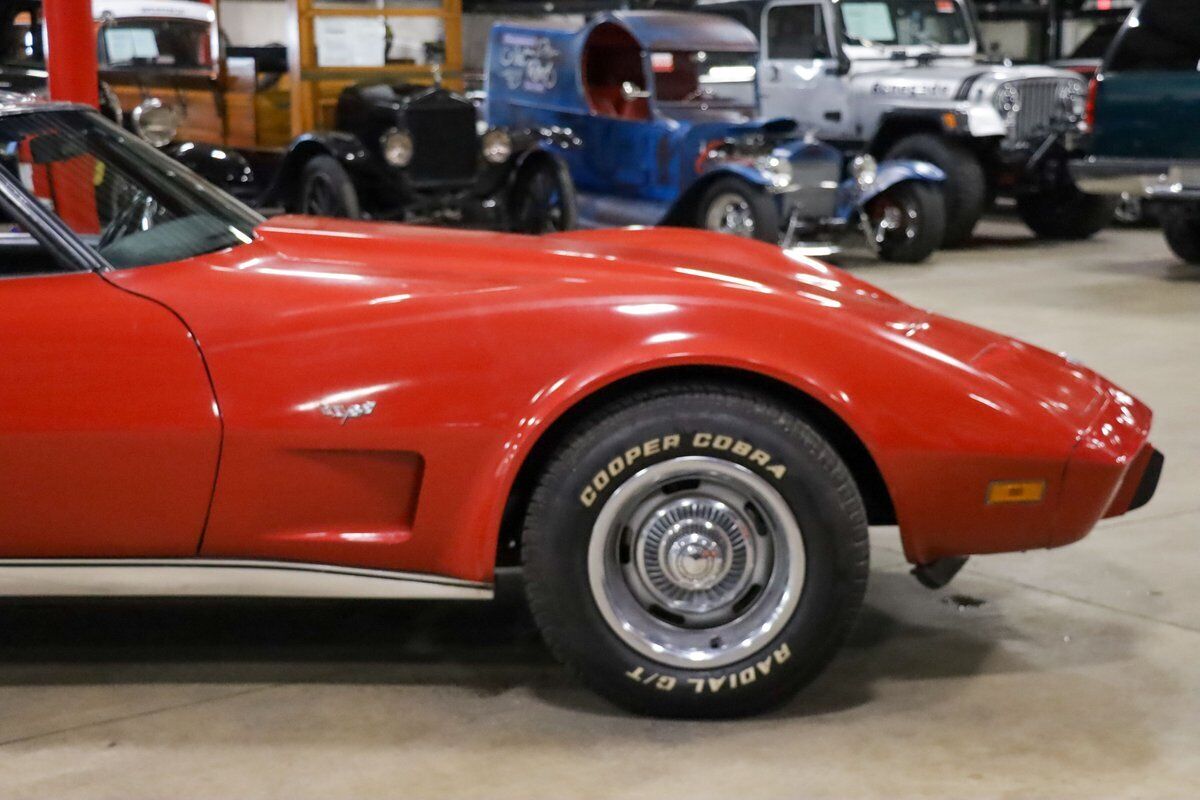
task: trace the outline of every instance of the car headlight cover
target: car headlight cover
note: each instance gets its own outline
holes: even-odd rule
[[[1061,107],[1071,121],[1079,121],[1083,119],[1086,113],[1087,91],[1086,85],[1079,81],[1071,81],[1063,84],[1060,88],[1058,94],[1058,99]]]
[[[484,157],[489,163],[498,164],[506,162],[512,154],[513,147],[510,135],[504,130],[495,129],[486,133],[482,140],[482,152]]]
[[[165,105],[159,98],[150,98],[145,100],[133,110],[130,121],[133,132],[148,143],[155,147],[162,147],[168,144],[175,138],[178,128],[178,118],[174,109]]]
[[[794,171],[791,162],[785,158],[774,155],[759,158],[756,163],[757,168],[767,176],[775,188],[783,189],[791,185],[794,179]]]
[[[1021,94],[1019,88],[1013,83],[1008,83],[1003,85],[997,93],[995,100],[996,108],[1007,123],[1012,123],[1021,109]]]
[[[409,134],[396,128],[391,128],[381,136],[380,143],[384,159],[389,164],[396,167],[405,167],[411,162],[414,152],[413,140]]]
[[[851,173],[858,184],[860,188],[865,188],[873,184],[876,180],[878,169],[878,164],[875,158],[868,154],[864,154],[855,157],[851,163]]]

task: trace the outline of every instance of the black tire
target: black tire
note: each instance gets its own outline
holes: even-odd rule
[[[866,204],[866,212],[869,229],[867,233],[882,260],[897,263],[919,263],[927,260],[940,245],[945,235],[946,213],[943,193],[937,185],[914,181],[908,181],[892,187]],[[896,214],[900,217],[899,228],[887,229],[880,227],[880,222]]]
[[[1200,265],[1200,213],[1191,209],[1167,209],[1162,214],[1162,226],[1167,244],[1176,256],[1189,264]]]
[[[1061,240],[1084,240],[1090,238],[1113,222],[1120,197],[1086,194],[1071,183],[1052,191],[1022,194],[1017,197],[1018,214],[1022,220],[1039,238]]]
[[[977,155],[966,145],[934,134],[922,133],[908,136],[895,143],[886,154],[886,159],[906,159],[926,161],[940,168],[946,175],[946,180],[942,185],[946,215],[945,231],[941,245],[945,248],[958,248],[968,243],[978,222],[987,209],[989,192],[986,173]]]
[[[571,230],[577,225],[577,208],[574,184],[566,167],[557,160],[549,157],[538,157],[523,166],[514,181],[510,196],[510,230],[517,233],[538,234]]]
[[[293,209],[298,213],[318,216],[337,217],[356,219],[361,218],[361,206],[353,181],[345,169],[332,156],[319,155],[310,159],[303,167]]]
[[[528,601],[549,648],[591,687],[617,705],[638,713],[669,717],[714,718],[753,714],[783,702],[815,677],[832,658],[849,631],[863,599],[868,575],[868,541],[864,504],[849,471],[832,447],[788,406],[747,391],[709,384],[693,384],[639,392],[597,411],[580,424],[551,459],[533,493],[525,520],[522,552]],[[699,667],[674,665],[637,648],[608,621],[590,582],[592,575],[612,576],[618,586],[632,566],[623,566],[614,571],[592,569],[596,551],[607,552],[604,530],[612,530],[623,541],[630,527],[593,528],[625,489],[630,492],[655,471],[690,467],[699,463],[769,487],[802,531],[803,562],[775,561],[760,590],[728,605],[734,624],[758,624],[752,621],[793,568],[803,576],[790,611],[777,608],[778,618],[756,641],[712,654],[727,661]],[[653,483],[652,502],[694,503],[686,492],[700,492],[699,482]],[[721,628],[685,628],[668,619],[662,629],[699,637],[701,649],[726,647],[719,638],[706,638]],[[640,533],[627,548],[620,544],[613,558],[631,560],[630,551],[644,552]],[[793,550],[781,546],[776,553],[791,558]],[[658,516],[646,516],[643,532]]]
[[[694,223],[695,227],[756,239],[773,244],[779,244],[781,231],[779,213],[774,198],[765,190],[736,177],[727,176],[716,179],[703,193],[697,205]],[[718,207],[728,207],[731,203],[741,204],[738,213],[745,213],[750,227],[737,226],[736,230],[720,228],[713,218],[720,215]]]

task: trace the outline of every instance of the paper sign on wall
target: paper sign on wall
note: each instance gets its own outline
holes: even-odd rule
[[[316,17],[314,24],[318,67],[381,67],[385,65],[385,26],[382,18]]]

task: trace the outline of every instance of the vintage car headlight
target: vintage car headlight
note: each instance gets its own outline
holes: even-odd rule
[[[482,152],[485,160],[493,164],[500,164],[506,162],[512,154],[513,150],[511,136],[505,130],[492,130],[485,134],[482,140]]]
[[[392,127],[381,136],[380,143],[384,158],[387,163],[396,167],[405,167],[411,162],[414,152],[414,147],[412,139],[408,133]]]
[[[157,98],[150,98],[145,100],[133,110],[130,121],[133,132],[148,143],[155,147],[162,147],[168,144],[175,138],[178,128],[178,119],[175,111]]]
[[[995,97],[995,105],[1007,125],[1014,122],[1017,115],[1021,109],[1021,92],[1015,83],[1007,83],[1002,86]]]
[[[876,179],[878,170],[878,164],[875,158],[868,154],[864,154],[855,157],[851,163],[851,173],[861,190],[873,185]]]
[[[794,178],[794,171],[791,163],[787,159],[772,155],[756,159],[756,167],[769,178],[774,188],[783,189],[791,185]]]

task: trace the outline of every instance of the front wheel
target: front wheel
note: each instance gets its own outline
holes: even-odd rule
[[[1200,213],[1192,209],[1168,209],[1162,215],[1162,225],[1168,246],[1179,258],[1191,264],[1200,265]]]
[[[695,220],[696,227],[708,230],[778,244],[780,237],[780,227],[779,214],[774,199],[764,190],[735,177],[723,177],[714,181],[701,196]]]
[[[550,233],[570,230],[575,226],[577,217],[575,190],[568,171],[562,164],[551,158],[537,158],[523,166],[514,181],[510,202],[511,211],[510,228],[515,233],[535,234]]]
[[[940,245],[945,235],[946,213],[942,191],[936,186],[927,183],[908,181],[891,188],[868,201],[863,210],[866,233],[869,241],[883,260],[898,263],[919,263],[927,260]]]
[[[522,550],[529,603],[550,649],[602,695],[633,712],[676,717],[728,717],[754,713],[783,702],[818,674],[846,636],[865,592],[868,564],[865,509],[853,479],[833,448],[786,405],[733,387],[699,384],[645,391],[591,415],[554,456],[536,486],[526,517]]]
[[[890,148],[885,159],[911,159],[932,163],[945,173],[946,179],[942,186],[945,199],[946,219],[942,247],[949,248],[962,247],[970,241],[976,226],[986,210],[989,197],[988,177],[978,155],[963,142],[930,133],[918,133],[903,138]]]
[[[1121,198],[1083,193],[1073,184],[1067,184],[1056,189],[1033,193],[1022,194],[1017,197],[1018,213],[1024,223],[1040,238],[1064,240],[1086,240],[1112,223]]]
[[[309,160],[302,171],[298,195],[294,204],[296,212],[307,215],[356,219],[362,215],[358,195],[353,182],[345,168],[329,155],[318,155]]]

